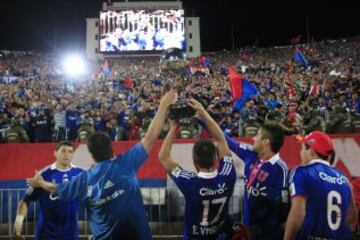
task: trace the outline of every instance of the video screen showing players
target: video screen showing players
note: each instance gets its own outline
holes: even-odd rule
[[[100,24],[99,28],[100,44],[100,52],[105,53],[130,52],[133,51],[160,51],[174,47],[184,49],[185,45],[184,10],[127,10],[125,11],[104,11],[100,13]]]

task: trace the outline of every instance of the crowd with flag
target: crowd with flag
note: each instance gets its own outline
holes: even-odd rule
[[[188,59],[184,75],[188,83],[186,91],[181,93],[184,97],[196,96],[213,116],[225,132],[233,136],[251,136],[259,125],[267,121],[278,121],[284,128],[288,135],[306,133],[317,129],[331,133],[351,133],[360,131],[360,104],[359,91],[360,69],[360,38],[323,41],[301,44],[301,34],[290,39],[289,45],[263,48],[250,44],[236,51],[205,52],[198,58]],[[0,140],[6,142],[6,131],[16,124],[25,130],[31,142],[55,141],[64,139],[75,140],[77,132],[83,123],[89,124],[95,131],[101,130],[109,132],[113,140],[139,139],[146,130],[156,110],[168,80],[159,75],[159,59],[155,57],[112,58],[90,63],[90,68],[87,74],[76,81],[70,81],[61,72],[58,61],[54,55],[48,54],[17,52],[2,52],[0,59]],[[197,138],[203,136],[202,128],[193,119],[183,119],[181,132],[177,138]],[[169,127],[165,123],[163,137]]]

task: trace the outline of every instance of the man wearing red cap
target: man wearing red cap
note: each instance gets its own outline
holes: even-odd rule
[[[330,137],[324,133],[319,131],[314,131],[302,139],[302,146],[301,150],[302,166],[297,167],[290,176],[291,209],[287,219],[284,240],[297,239],[351,239],[350,224],[356,220],[356,209],[351,188],[349,182],[342,172],[330,165],[334,162],[335,153],[332,141]]]

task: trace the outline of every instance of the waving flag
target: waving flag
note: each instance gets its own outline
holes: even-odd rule
[[[243,80],[242,76],[232,67],[228,67],[229,78],[230,88],[231,94],[233,99],[235,100],[242,96],[243,94],[242,84]]]
[[[296,48],[295,51],[294,56],[294,60],[298,62],[300,64],[306,67],[308,66],[308,62],[306,58],[304,57],[299,48]]]
[[[241,111],[241,110],[247,101],[252,97],[258,94],[259,90],[245,79],[243,79],[241,75],[237,72],[235,70],[233,67],[228,67],[229,76],[230,88],[231,93],[234,101],[233,104],[233,108],[236,110]]]

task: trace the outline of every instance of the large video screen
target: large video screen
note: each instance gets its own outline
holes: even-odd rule
[[[100,46],[100,52],[105,53],[134,52],[159,51],[174,47],[182,49],[185,49],[185,38],[184,15],[184,10],[157,10],[137,10],[115,11],[106,11],[100,12],[100,24],[99,28]]]

